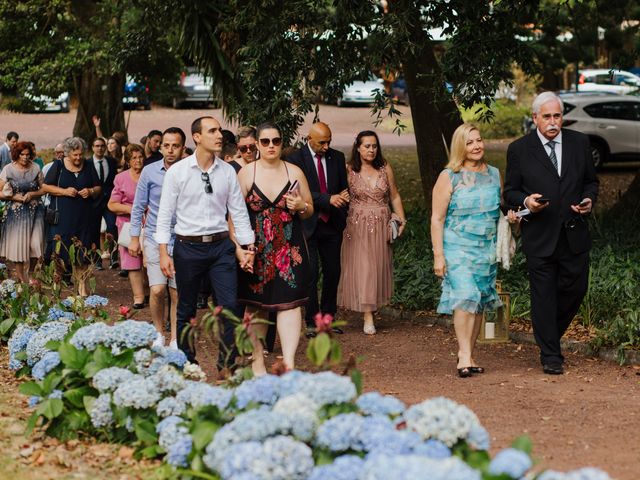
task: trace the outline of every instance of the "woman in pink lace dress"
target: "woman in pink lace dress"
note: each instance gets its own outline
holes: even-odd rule
[[[346,227],[344,231],[341,256],[342,269],[338,295],[338,306],[354,311],[362,312],[364,321],[363,330],[365,334],[371,335],[376,333],[373,315],[379,307],[388,303],[392,295],[393,285],[392,254],[389,235],[389,222],[393,213],[399,221],[399,236],[404,231],[406,220],[400,195],[397,188],[391,166],[384,159],[376,133],[372,131],[363,131],[358,134],[354,143],[348,173],[350,204]]]

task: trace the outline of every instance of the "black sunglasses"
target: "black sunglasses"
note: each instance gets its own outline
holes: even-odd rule
[[[256,151],[256,147],[253,143],[252,145],[246,145],[240,146],[239,145],[238,150],[243,154],[247,153],[247,151],[254,152]]]
[[[264,147],[268,147],[272,142],[275,147],[280,146],[282,142],[282,138],[280,137],[276,137],[271,139],[267,138],[262,138],[259,140],[261,145]]]
[[[213,193],[213,189],[211,184],[210,181],[209,174],[206,172],[202,172],[201,175],[201,180],[205,182],[205,188],[204,186],[205,193],[209,194]]]

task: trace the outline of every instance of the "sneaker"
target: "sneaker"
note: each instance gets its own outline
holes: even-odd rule
[[[171,350],[178,350],[177,339],[176,341],[175,339],[170,341],[168,349],[169,348]]]
[[[165,338],[162,334],[158,333],[155,340],[154,341],[152,346],[157,348],[158,347],[164,347],[165,343]]]

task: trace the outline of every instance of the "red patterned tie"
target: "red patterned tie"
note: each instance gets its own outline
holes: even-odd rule
[[[322,162],[322,154],[317,154],[315,155],[317,162],[317,166],[318,174],[320,189],[320,193],[327,193],[327,186],[324,168]],[[324,222],[328,222],[329,218],[329,214],[324,210],[320,210],[319,214],[319,218]]]

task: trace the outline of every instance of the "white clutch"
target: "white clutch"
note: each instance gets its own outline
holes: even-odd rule
[[[118,235],[118,245],[123,247],[128,248],[131,241],[130,228],[130,222],[124,222],[122,226]]]

